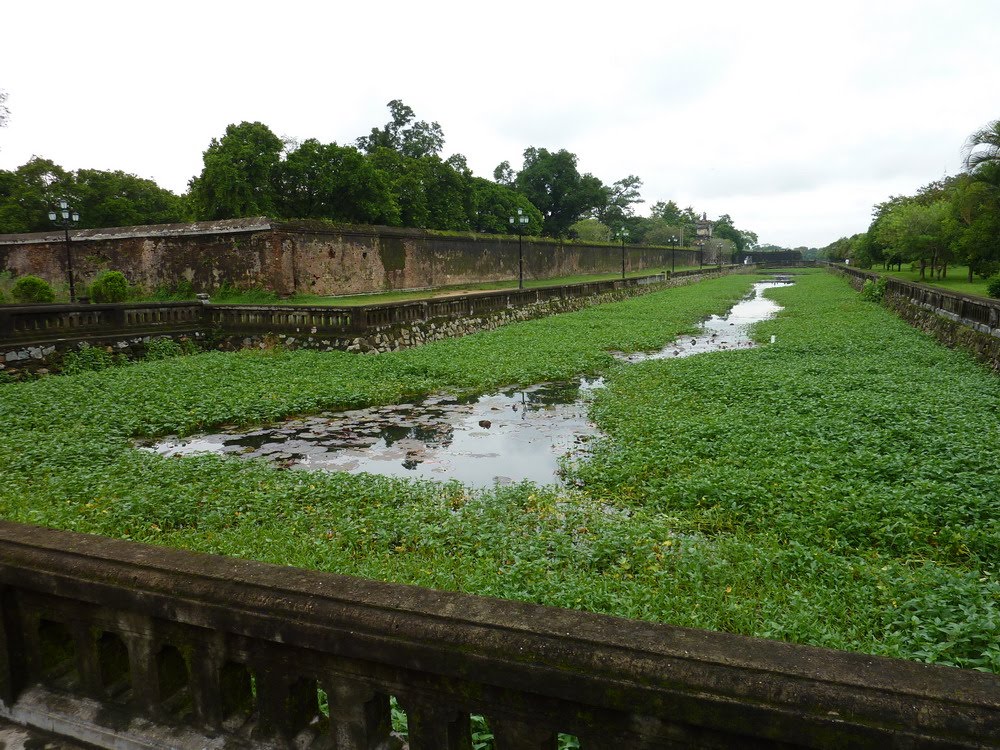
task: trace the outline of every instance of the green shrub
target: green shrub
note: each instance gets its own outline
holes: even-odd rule
[[[987,280],[986,288],[987,294],[991,297],[996,298],[1000,298],[1000,274],[996,275]]]
[[[183,355],[185,352],[181,344],[174,340],[169,338],[161,338],[149,342],[146,346],[144,359],[151,361],[156,361]]]
[[[869,301],[879,303],[883,300],[887,284],[887,279],[883,278],[878,278],[876,282],[871,279],[866,279],[861,290],[861,298]]]
[[[55,295],[51,286],[45,280],[33,275],[25,275],[16,281],[11,291],[12,295],[17,302],[26,303],[51,303],[55,301]]]
[[[89,371],[98,371],[108,369],[122,364],[125,359],[123,355],[116,355],[100,347],[86,346],[75,352],[67,352],[63,358],[62,373],[71,375]]]
[[[90,297],[94,303],[112,303],[123,302],[129,298],[131,291],[130,285],[124,274],[118,271],[102,271],[90,286]]]

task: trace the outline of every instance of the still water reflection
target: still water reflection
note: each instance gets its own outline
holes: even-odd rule
[[[600,433],[586,415],[595,390],[604,386],[602,378],[509,389],[493,394],[467,398],[439,394],[414,403],[321,414],[247,432],[224,432],[182,440],[169,438],[147,448],[166,457],[208,452],[266,459],[286,468],[333,471],[367,472],[400,477],[444,480],[453,479],[478,487],[528,480],[544,484],[558,481],[559,462],[586,457],[586,444]],[[703,323],[699,333],[672,343],[659,351],[615,356],[627,362],[688,356],[704,352],[753,347],[748,330],[753,323],[772,317],[781,307],[761,295],[765,290],[790,284],[790,279],[779,277],[774,281],[755,284],[752,293],[723,316],[714,316]]]

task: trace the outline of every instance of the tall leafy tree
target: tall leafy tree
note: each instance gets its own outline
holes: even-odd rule
[[[880,240],[902,259],[920,261],[920,278],[924,280],[927,266],[937,271],[939,276],[943,274],[950,259],[951,246],[956,234],[957,226],[952,217],[952,208],[948,200],[940,200],[928,205],[923,205],[914,200],[905,200],[894,205],[879,224],[877,230]]]
[[[393,195],[389,179],[355,148],[321,143],[315,139],[308,139],[297,146],[277,168],[276,207],[279,214],[286,218],[322,218],[353,223],[380,224],[398,224],[400,217],[399,207]]]
[[[563,149],[553,153],[544,148],[529,147],[524,153],[524,164],[514,181],[516,188],[543,213],[543,233],[549,236],[566,236],[570,226],[585,215],[604,205],[607,195],[605,188],[599,179],[589,174],[579,174],[576,155]]]
[[[418,158],[440,154],[444,144],[444,135],[440,125],[436,122],[416,121],[414,111],[400,100],[396,99],[388,102],[391,120],[382,128],[373,128],[368,136],[363,136],[357,139],[357,147],[369,154],[380,148],[390,149],[412,158]]]
[[[284,143],[267,126],[260,122],[229,124],[222,139],[213,139],[204,154],[204,165],[201,175],[190,182],[190,196],[199,219],[220,219],[275,214],[275,186]]]
[[[950,195],[953,214],[960,228],[954,247],[957,256],[967,265],[969,282],[973,282],[973,275],[977,273],[985,277],[992,275],[1000,268],[1000,162],[980,165],[974,173],[960,175],[952,184]]]
[[[395,150],[387,147],[375,147],[368,157],[375,169],[381,173],[388,182],[391,193],[399,211],[398,223],[403,226],[419,228],[427,228],[429,224],[429,211],[426,195],[419,170],[415,168],[414,162]]]
[[[668,201],[658,201],[651,206],[650,211],[650,218],[658,219],[663,221],[668,224],[681,224],[683,217],[682,211],[673,199]]]
[[[55,204],[58,199],[64,197],[75,203],[74,183],[72,174],[50,160],[35,156],[14,171],[0,171],[0,233],[15,233],[51,230],[52,225],[48,218],[48,212]]]
[[[639,192],[643,184],[641,179],[634,175],[630,175],[625,178],[618,180],[610,186],[604,186],[605,199],[602,205],[597,208],[596,217],[601,223],[607,226],[620,228],[627,225],[630,218],[635,215],[634,205],[643,202]]]
[[[187,206],[183,198],[159,186],[153,181],[119,171],[109,171],[82,169],[75,173],[72,190],[76,199],[75,207],[79,210],[81,218],[80,227],[110,227],[181,222],[188,218]]]
[[[541,233],[543,222],[541,212],[524,196],[512,188],[483,178],[471,177],[470,184],[473,206],[473,214],[469,217],[473,231],[497,234],[507,234],[512,233],[510,218],[517,217],[519,209],[529,220],[522,230],[525,235],[537,235]]]

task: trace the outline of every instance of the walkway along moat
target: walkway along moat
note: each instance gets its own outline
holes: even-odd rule
[[[313,470],[364,472],[417,479],[456,480],[475,488],[528,480],[544,484],[558,482],[560,461],[585,456],[587,443],[600,432],[587,416],[594,391],[604,386],[602,378],[507,389],[498,393],[463,398],[444,394],[433,395],[419,402],[339,412],[327,412],[245,432],[225,432],[186,439],[167,438],[147,449],[165,456],[215,453],[267,459],[283,467]],[[752,324],[773,317],[782,307],[762,295],[765,290],[793,283],[787,276],[755,284],[751,293],[724,316],[713,316],[701,324],[702,332],[673,342],[657,352],[615,355],[629,363],[755,346],[748,333]]]

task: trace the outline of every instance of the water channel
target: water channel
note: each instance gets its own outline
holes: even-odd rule
[[[267,459],[284,468],[372,473],[400,477],[459,481],[475,488],[528,480],[543,484],[559,482],[560,461],[586,457],[586,444],[601,432],[588,419],[589,405],[595,391],[603,386],[603,378],[507,389],[498,393],[470,397],[436,394],[417,402],[339,412],[326,412],[248,431],[223,432],[184,439],[168,438],[145,448],[165,456],[214,453]],[[616,358],[629,363],[751,347],[750,325],[774,316],[782,308],[762,294],[768,289],[793,283],[789,277],[756,283],[751,293],[723,316],[714,316],[703,322],[699,333],[679,339],[656,352],[617,354]]]

